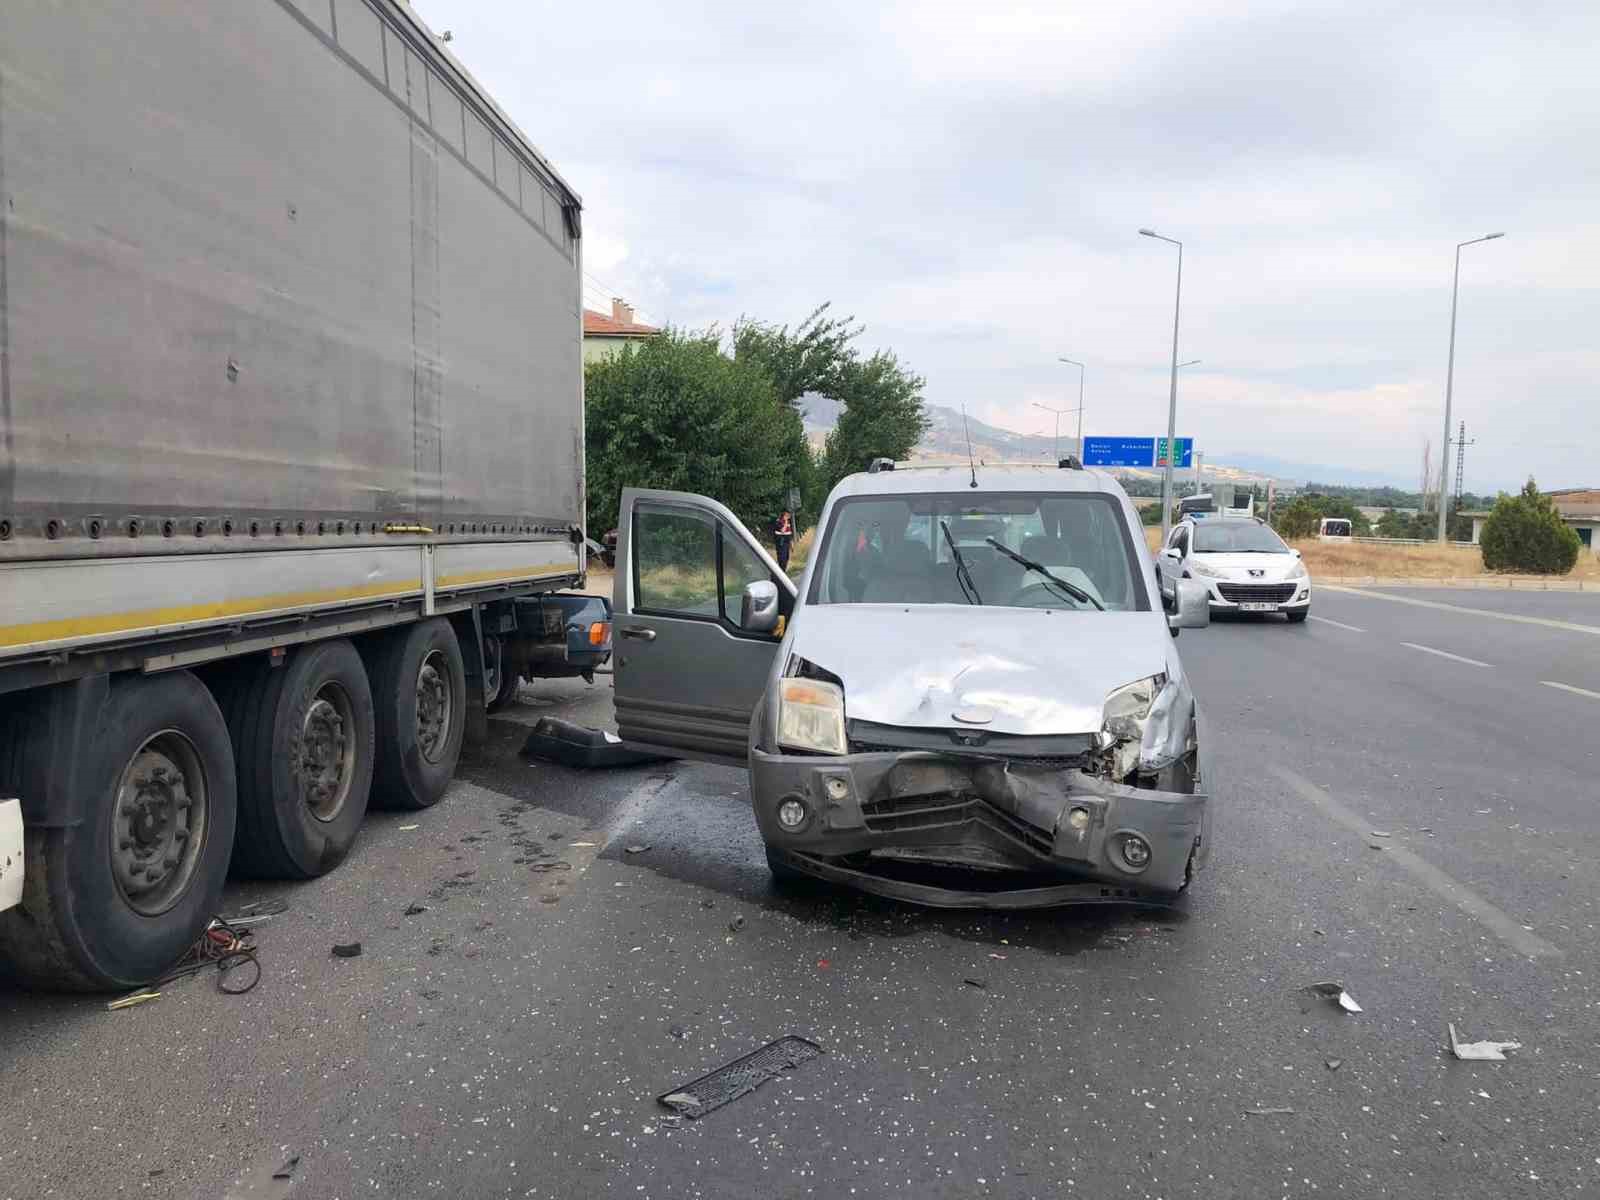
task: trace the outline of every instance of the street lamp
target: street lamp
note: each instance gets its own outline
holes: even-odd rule
[[[1080,462],[1083,455],[1083,435],[1084,379],[1086,368],[1084,363],[1065,357],[1059,357],[1058,361],[1065,364],[1078,366],[1080,373],[1080,385],[1079,404],[1077,409],[1078,419],[1077,440]]]
[[[1504,232],[1496,232],[1460,243],[1456,246],[1452,298],[1452,304],[1444,422],[1444,435],[1440,478],[1437,540],[1442,545],[1447,541],[1447,515],[1446,498],[1448,490],[1449,456],[1452,396],[1453,390],[1453,371],[1459,279],[1460,251],[1466,246],[1504,237]]]
[[[1079,411],[1081,420],[1081,403],[1079,409],[1057,408],[1037,402],[1033,402],[1034,406],[1055,414],[1055,425],[1054,440],[1055,462],[1059,463],[1060,459],[1059,450],[1059,419],[1061,415],[1069,414],[1075,411]]]
[[[1176,400],[1177,388],[1179,315],[1181,299],[1182,242],[1162,235],[1151,229],[1141,228],[1138,232],[1142,235],[1167,242],[1178,247],[1177,280],[1175,296],[1174,325],[1169,400],[1169,420],[1167,444],[1167,459],[1163,480],[1162,517],[1162,538],[1164,542],[1170,530],[1173,484],[1174,461],[1176,457]]]

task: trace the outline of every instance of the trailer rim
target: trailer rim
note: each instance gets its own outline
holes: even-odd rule
[[[419,667],[417,682],[416,725],[416,740],[422,756],[430,763],[440,763],[449,741],[453,714],[448,660],[442,650],[434,649],[425,655]]]
[[[346,806],[356,773],[358,745],[353,732],[356,726],[353,703],[346,689],[336,681],[330,680],[320,687],[308,708],[303,722],[301,745],[301,791],[303,803],[316,820],[325,824],[334,821]]]
[[[157,917],[171,910],[187,891],[204,849],[209,819],[209,790],[200,756],[189,736],[169,727],[146,738],[125,764],[119,776],[110,829],[110,858],[117,889],[128,906],[141,916]]]

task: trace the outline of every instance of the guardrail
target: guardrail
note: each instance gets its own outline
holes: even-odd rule
[[[1415,546],[1434,545],[1439,544],[1433,539],[1389,538],[1370,536],[1353,536],[1345,540],[1357,543],[1396,546]],[[1456,547],[1469,548],[1479,545],[1470,541],[1451,541],[1446,544]]]

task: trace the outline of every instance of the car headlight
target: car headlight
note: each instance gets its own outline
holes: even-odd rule
[[[1115,690],[1107,697],[1104,708],[1103,729],[1118,740],[1129,739],[1137,742],[1142,738],[1144,727],[1157,697],[1166,683],[1166,674],[1157,674],[1126,685]]]
[[[847,753],[844,717],[844,702],[842,688],[824,681],[801,678],[783,678],[780,683],[777,741],[781,747],[831,754]]]
[[[1221,579],[1227,577],[1226,572],[1222,569],[1211,567],[1201,563],[1191,561],[1189,568],[1193,574],[1204,577]]]
[[[1303,562],[1297,560],[1285,576],[1286,579],[1299,579],[1308,577],[1308,573]]]

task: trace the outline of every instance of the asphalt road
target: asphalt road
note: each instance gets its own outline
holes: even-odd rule
[[[605,684],[537,684],[472,756],[444,804],[422,815],[374,814],[352,859],[313,884],[231,888],[228,904],[279,896],[291,909],[260,928],[264,982],[240,998],[193,979],[138,1009],[107,1013],[101,1000],[0,993],[0,1196],[1006,1196],[1573,1196],[1600,1192],[1600,784],[1600,596],[1442,591],[1321,591],[1310,623],[1231,622],[1185,633],[1179,646],[1220,741],[1216,852],[1182,911],[1083,910],[1012,916],[932,913],[826,889],[788,897],[771,891],[737,771],[676,763],[589,774],[517,758],[526,725],[548,711],[599,724],[610,718]],[[827,1053],[696,1123],[670,1124],[653,1097],[786,1033],[815,1039]],[[1453,1062],[1444,1046],[1447,1021],[1465,1038],[1521,1041],[1505,1064]],[[1346,1014],[1298,989],[1323,979],[1342,982],[1364,1011]],[[361,958],[332,959],[331,944],[360,939]],[[270,1178],[294,1154],[292,1179]]]

